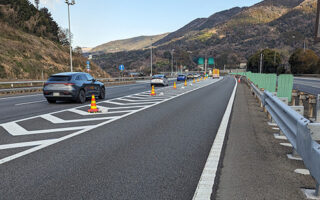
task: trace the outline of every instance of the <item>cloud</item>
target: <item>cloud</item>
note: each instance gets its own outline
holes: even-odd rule
[[[65,1],[63,0],[40,0],[40,4],[43,8],[43,6],[49,8],[49,9],[53,9],[58,5],[63,3]]]

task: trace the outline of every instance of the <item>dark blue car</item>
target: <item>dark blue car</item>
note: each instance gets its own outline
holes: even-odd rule
[[[183,81],[187,80],[187,76],[182,74],[180,74],[179,76],[178,74],[177,81]]]
[[[105,99],[105,88],[104,84],[100,82],[95,80],[90,74],[81,72],[65,72],[67,73],[62,73],[51,75],[44,85],[43,89],[43,93],[45,97],[49,103],[54,103],[59,100],[69,100],[76,101],[82,103],[86,102],[86,98],[91,97],[92,94],[101,99]]]

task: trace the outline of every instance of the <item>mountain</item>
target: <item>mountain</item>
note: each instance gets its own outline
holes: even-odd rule
[[[90,52],[98,52],[113,53],[117,52],[126,51],[138,50],[150,47],[152,43],[154,43],[159,40],[168,35],[168,32],[164,34],[151,36],[141,36],[123,40],[112,41],[98,46],[90,50]]]
[[[250,7],[238,8],[234,8],[214,14],[207,18],[200,18],[195,20],[178,30],[169,34],[155,43],[153,62],[154,72],[171,71],[171,49],[175,49],[174,54],[174,62],[179,66],[186,66],[190,70],[197,69],[197,61],[199,57],[210,56],[214,57],[216,62],[216,66],[222,68],[225,64],[227,68],[239,66],[240,63],[247,62],[248,58],[257,51],[267,48],[276,49],[281,55],[284,65],[286,65],[289,56],[296,48],[303,47],[304,41],[308,47],[320,54],[320,47],[314,44],[313,39],[314,35],[317,4],[317,0],[265,0]],[[148,75],[150,68],[150,52],[145,50],[135,50],[126,52],[119,52],[112,54],[95,56],[95,61],[104,69],[108,72],[113,72],[115,67],[120,63],[125,65],[128,70],[143,71]]]
[[[4,80],[21,79],[39,79],[46,78],[50,75],[55,73],[69,71],[69,46],[64,32],[58,27],[57,23],[53,20],[49,11],[45,8],[38,10],[27,0],[2,0],[0,4],[0,79]],[[73,61],[74,71],[85,71],[86,60],[81,54],[74,52]],[[92,63],[91,67],[94,76],[99,77],[108,77],[109,75],[97,65]]]
[[[224,11],[214,14],[208,18],[200,18],[196,19],[175,32],[169,34],[165,37],[156,42],[155,45],[160,45],[169,42],[173,40],[176,40],[180,38],[193,31],[199,31],[204,29],[213,27],[218,24],[224,22],[228,20],[233,16],[234,16],[243,10],[243,8],[236,7],[229,10]]]

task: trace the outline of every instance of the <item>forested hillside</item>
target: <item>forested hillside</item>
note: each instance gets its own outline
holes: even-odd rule
[[[61,29],[53,19],[47,8],[36,9],[28,0],[2,0],[0,4],[0,78],[5,80],[20,79],[41,79],[43,74],[44,79],[51,74],[70,70],[69,63],[69,44],[65,30]],[[86,60],[81,54],[74,53],[74,71],[84,71]],[[92,64],[92,71],[95,76],[102,77],[108,76],[108,74],[95,64]]]

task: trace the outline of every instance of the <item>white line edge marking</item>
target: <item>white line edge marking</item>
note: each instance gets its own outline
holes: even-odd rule
[[[151,105],[148,105],[140,109],[126,114],[108,121],[103,122],[94,126],[92,126],[89,128],[84,129],[73,133],[51,141],[46,142],[38,146],[29,149],[10,156],[0,159],[0,165],[18,158],[32,153],[62,141],[76,136],[82,134],[86,132],[105,125],[113,122],[122,118],[124,118],[128,116],[155,106],[166,102],[176,98],[194,91],[200,89],[218,82],[224,79],[223,78],[222,76],[221,78],[208,84],[206,84],[188,91],[184,92],[180,94],[169,98],[163,101],[161,101]],[[32,118],[36,118],[34,117],[30,117],[29,119]],[[59,111],[57,112],[53,112],[56,113],[60,112]],[[54,113],[49,113],[49,114],[53,114]],[[19,120],[15,121],[16,122]]]
[[[235,97],[235,95],[237,87],[237,81],[235,81],[236,83],[234,87],[233,92],[231,96],[222,120],[211,149],[201,176],[195,192],[193,198],[193,200],[210,200],[213,186],[214,186],[216,174],[218,169],[219,162],[222,151],[222,149],[224,142],[226,133],[232,110]]]
[[[0,98],[0,100],[13,99],[18,98],[29,97],[43,95],[42,93],[40,94],[29,95],[17,96],[12,96]]]
[[[19,106],[24,105],[37,103],[42,102],[46,102],[46,100],[40,100],[42,101],[37,101],[27,102],[23,103],[15,104],[15,106]]]

